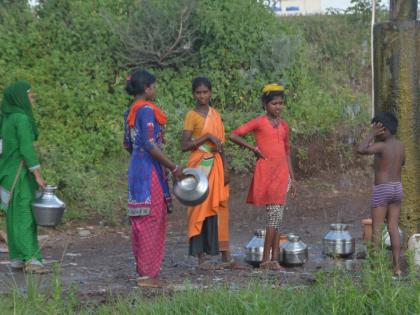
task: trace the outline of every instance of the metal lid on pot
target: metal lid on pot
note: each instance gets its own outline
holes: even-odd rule
[[[300,241],[300,237],[296,234],[291,233],[287,235],[288,240],[291,242],[296,242]]]
[[[291,233],[292,234],[288,234],[288,242],[287,242],[282,245],[282,249],[284,253],[284,254],[306,252],[307,250],[307,245],[301,241],[299,236],[297,234]]]

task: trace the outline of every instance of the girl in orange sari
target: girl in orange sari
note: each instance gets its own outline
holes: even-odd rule
[[[200,168],[207,174],[209,183],[209,196],[202,204],[188,209],[188,222],[189,254],[198,257],[199,268],[210,269],[215,267],[204,259],[205,254],[216,255],[222,251],[222,259],[225,263],[223,267],[228,267],[234,263],[230,255],[229,246],[228,214],[229,182],[228,169],[223,149],[225,138],[224,125],[218,112],[210,106],[211,92],[211,83],[206,77],[198,77],[193,80],[192,85],[193,94],[197,104],[194,110],[189,111],[184,122],[184,128],[182,138],[182,151],[191,151],[187,167]]]

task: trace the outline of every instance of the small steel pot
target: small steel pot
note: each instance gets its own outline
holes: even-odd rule
[[[281,260],[282,264],[291,266],[295,266],[302,265],[307,262],[308,258],[308,248],[306,244],[301,241],[299,236],[295,234],[288,234],[288,242],[284,243],[281,247],[281,255],[282,259]]]
[[[195,206],[203,202],[207,198],[209,189],[207,176],[205,174],[202,170],[195,168],[187,168],[183,170],[183,174],[187,176],[180,181],[176,181],[173,188],[174,194],[179,201],[183,204],[187,206]]]
[[[264,248],[265,234],[266,231],[263,229],[257,229],[254,234],[254,235],[247,245],[245,247],[245,261],[253,266],[257,267],[261,263],[263,255]]]
[[[330,231],[325,234],[323,240],[323,252],[325,255],[345,257],[350,255],[355,252],[355,239],[351,235],[348,230],[349,225],[345,224],[338,223],[330,225]]]
[[[42,195],[38,198],[32,203],[32,208],[36,223],[41,226],[50,227],[56,226],[60,223],[65,209],[65,205],[55,194],[57,187],[47,185],[43,191]]]

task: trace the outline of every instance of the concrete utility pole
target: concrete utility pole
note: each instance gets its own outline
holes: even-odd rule
[[[406,151],[406,164],[403,170],[402,178],[404,191],[404,198],[401,211],[401,224],[408,237],[415,233],[420,231],[420,111],[419,94],[420,88],[419,84],[420,70],[420,24],[417,20],[417,0],[390,0],[390,21],[382,23],[375,24],[373,32],[374,56],[373,66],[374,74],[374,107],[375,113],[383,111],[390,111],[395,113],[399,120],[398,138],[405,143]]]

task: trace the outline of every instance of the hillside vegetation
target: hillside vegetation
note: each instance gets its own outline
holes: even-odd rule
[[[166,152],[175,160],[186,160],[179,148],[184,114],[195,105],[191,95],[191,79],[197,75],[207,75],[213,82],[214,106],[222,113],[228,132],[249,119],[263,113],[259,99],[264,83],[283,81],[287,86],[287,108],[284,114],[292,129],[294,160],[302,175],[313,173],[316,167],[345,168],[353,164],[352,145],[360,133],[360,124],[366,122],[369,115],[369,28],[362,15],[334,15],[288,18],[278,18],[256,0],[185,0],[181,1],[159,0],[154,1],[118,0],[44,0],[31,9],[24,0],[1,2],[0,7],[0,89],[16,79],[27,79],[32,83],[36,98],[35,111],[41,134],[37,147],[47,182],[58,184],[61,195],[68,204],[67,219],[97,217],[117,223],[123,215],[126,202],[126,172],[128,156],[122,149],[123,112],[127,109],[129,99],[124,92],[125,77],[136,66],[146,67],[158,77],[158,104],[170,115],[166,133]],[[253,157],[228,143],[227,152],[234,172],[248,171],[252,166]],[[316,152],[324,153],[323,164],[317,164],[310,160]]]

